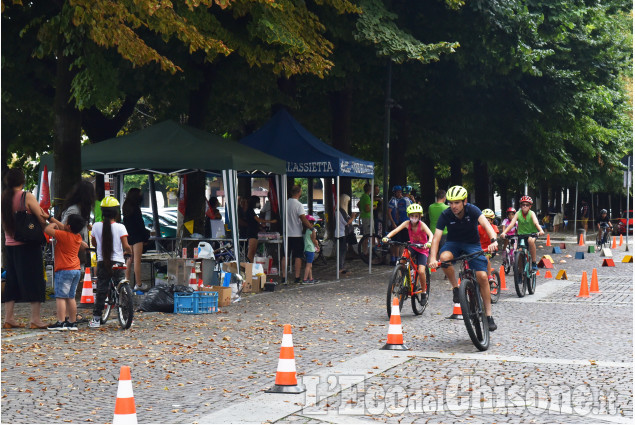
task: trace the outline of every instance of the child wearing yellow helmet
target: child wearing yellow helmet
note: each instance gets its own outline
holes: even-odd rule
[[[425,248],[409,247],[412,257],[418,266],[418,272],[421,288],[426,288],[426,284],[425,269],[427,265],[427,260],[429,253],[429,248],[432,237],[432,233],[428,226],[421,220],[423,210],[420,204],[413,204],[407,207],[407,212],[409,220],[403,222],[390,232],[382,241],[389,242],[390,238],[405,230],[411,243],[425,244]]]

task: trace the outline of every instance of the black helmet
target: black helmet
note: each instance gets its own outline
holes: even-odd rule
[[[607,212],[607,210],[605,209],[601,209],[600,212],[600,214],[606,214]]]

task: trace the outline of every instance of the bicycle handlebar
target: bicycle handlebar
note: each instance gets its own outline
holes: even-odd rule
[[[410,247],[421,248],[426,248],[425,245],[425,244],[418,243],[404,242],[388,240],[388,244],[395,245]]]
[[[439,262],[438,265],[441,268],[446,268],[455,263],[460,261],[467,260],[474,258],[480,255],[491,254],[495,256],[498,251],[490,252],[486,250],[482,251],[477,251],[470,254],[465,254],[447,261]]]
[[[531,237],[537,238],[539,237],[538,233],[530,233],[532,234],[528,234],[518,235],[519,234],[511,235],[506,235],[505,237],[506,239],[523,238],[525,239]]]

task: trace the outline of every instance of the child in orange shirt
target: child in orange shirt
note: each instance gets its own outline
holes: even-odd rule
[[[479,235],[481,246],[483,250],[487,250],[489,245],[491,244],[490,238],[485,230],[480,224],[478,227]],[[495,213],[490,209],[483,209],[482,212],[489,222],[495,232],[498,234],[499,232],[498,226],[494,224],[493,220],[495,217]],[[488,263],[488,276],[492,276],[492,271],[490,259],[492,254],[486,254],[487,259]]]
[[[88,248],[87,244],[82,241],[81,231],[84,227],[85,223],[84,219],[79,214],[71,214],[68,218],[66,225],[51,217],[49,225],[44,229],[45,233],[55,239],[55,270],[54,280],[57,322],[46,329],[53,331],[78,330],[76,321],[69,323],[69,317],[76,318],[77,312],[75,297],[76,289],[81,277],[81,268],[78,254],[81,246]]]

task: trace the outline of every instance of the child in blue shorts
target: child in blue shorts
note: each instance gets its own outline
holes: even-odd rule
[[[317,232],[314,228],[312,229],[308,228],[304,225],[304,233],[303,238],[306,263],[303,284],[313,284],[316,282],[313,278],[312,273],[312,265],[314,258],[316,252],[319,252],[319,245],[316,236]],[[307,215],[306,217],[308,221],[312,224],[315,222],[315,218]]]
[[[63,224],[51,216],[50,223],[45,229],[45,233],[55,239],[55,251],[54,284],[56,303],[57,322],[47,327],[48,330],[55,331],[78,330],[76,321],[70,322],[68,317],[76,318],[77,312],[75,297],[77,286],[81,278],[81,268],[78,254],[81,246],[88,248],[87,244],[83,241],[80,233],[86,223],[79,214],[72,214],[68,217],[67,224]]]

